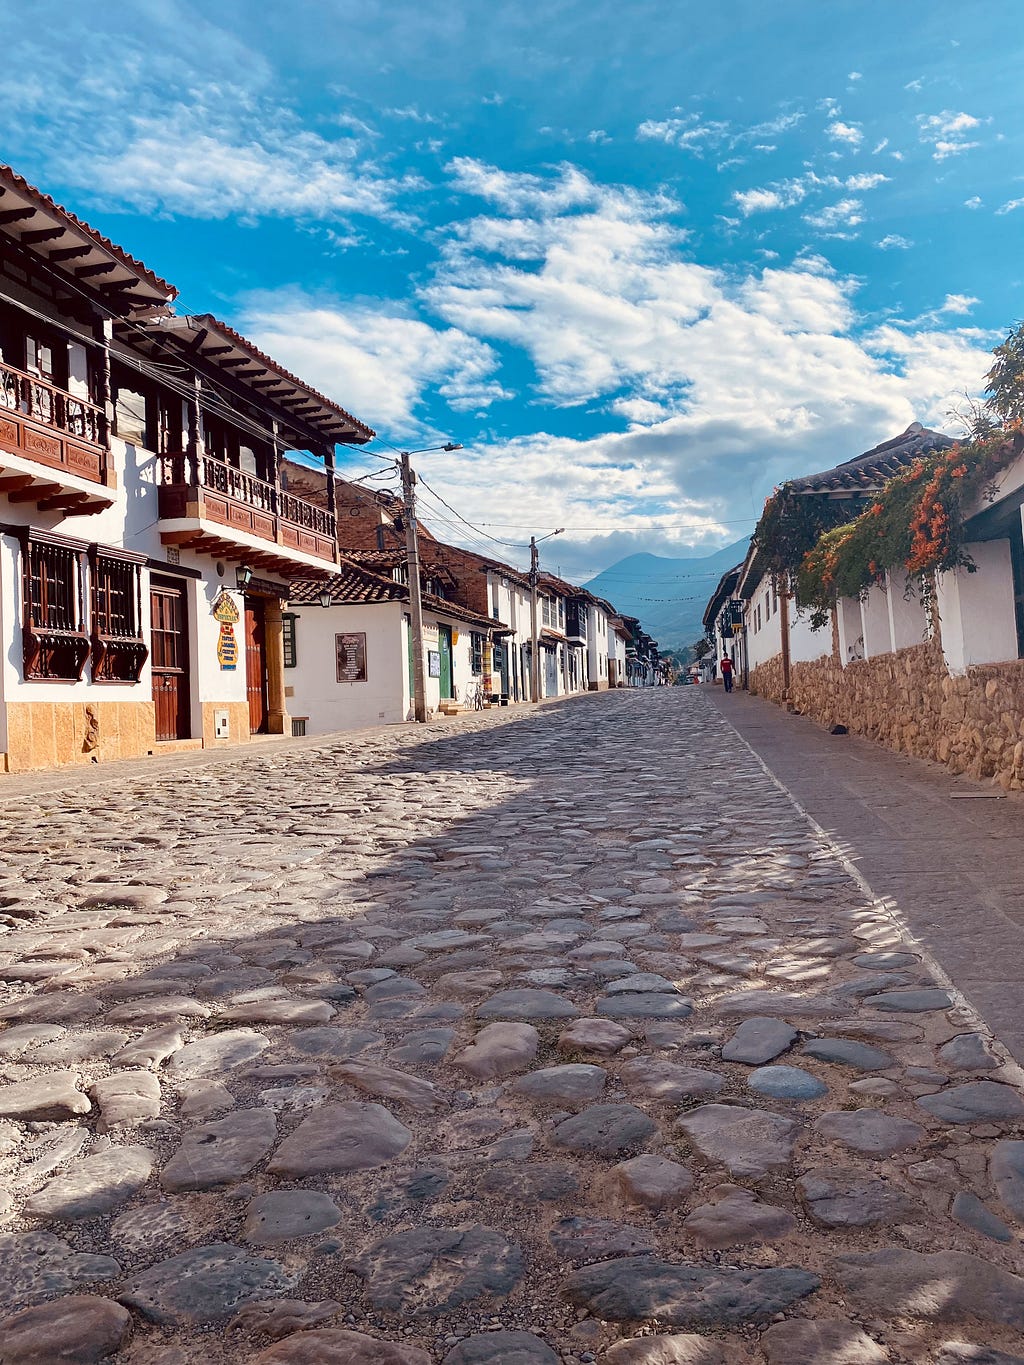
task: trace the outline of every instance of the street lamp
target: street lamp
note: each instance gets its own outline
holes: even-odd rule
[[[416,477],[410,462],[411,455],[436,451],[449,453],[463,448],[461,444],[449,441],[442,445],[400,452],[400,469],[402,482],[407,556],[407,565],[410,607],[410,626],[412,638],[412,672],[413,707],[415,722],[426,723],[427,716],[423,648],[423,627],[415,495]]]
[[[566,528],[558,528],[545,536],[538,538],[531,536],[530,546],[531,554],[530,582],[531,588],[531,700],[536,703],[540,701],[540,670],[539,647],[538,602],[539,554],[537,548],[539,543],[563,533]]]
[[[244,591],[250,584],[254,575],[253,569],[248,565],[242,564],[236,571],[236,585],[238,589]]]
[[[327,609],[332,606],[332,591],[329,584],[325,584],[318,593],[318,597],[319,603],[322,608]]]

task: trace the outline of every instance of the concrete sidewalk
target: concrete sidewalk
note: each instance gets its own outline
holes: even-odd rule
[[[879,897],[893,900],[909,926],[1022,1066],[1024,1062],[1024,802],[1017,796],[1004,797],[998,788],[953,776],[939,765],[900,755],[853,735],[833,736],[806,717],[787,714],[773,704],[744,693],[708,688],[705,693],[802,807],[835,839]]]

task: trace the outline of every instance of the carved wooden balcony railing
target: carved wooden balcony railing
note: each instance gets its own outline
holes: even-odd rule
[[[201,516],[207,520],[248,532],[275,544],[333,561],[336,556],[336,519],[333,513],[279,489],[273,484],[208,455],[199,455],[195,474],[192,469],[193,461],[181,453],[162,456],[160,467],[160,516],[166,519],[184,518],[195,514],[188,508],[202,502]]]
[[[104,414],[101,408],[42,379],[0,361],[0,447],[44,465],[101,483],[105,483],[107,468]]]

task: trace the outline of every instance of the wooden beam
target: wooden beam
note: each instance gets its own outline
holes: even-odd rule
[[[93,265],[75,268],[74,273],[78,279],[84,279],[103,274],[107,274],[118,268],[118,262],[108,261]]]
[[[59,494],[40,500],[37,505],[40,511],[60,510],[70,512],[89,502],[90,498],[87,493],[75,491]]]
[[[218,345],[220,346],[210,347],[200,352],[203,357],[214,357],[229,353],[236,348],[230,345]]]
[[[37,210],[30,207],[14,209],[0,212],[0,226],[16,223],[35,216]]]
[[[15,491],[7,495],[9,500],[16,503],[25,502],[31,502],[46,498],[61,491],[61,485],[53,483],[42,483],[32,487]]]
[[[250,357],[244,355],[243,357],[226,360],[219,362],[220,368],[235,368],[253,363]]]
[[[201,328],[197,333],[195,338],[189,343],[188,350],[193,353],[197,353],[201,354],[201,348],[203,342],[209,334],[208,328]]]
[[[52,228],[35,230],[22,233],[20,240],[23,246],[29,246],[63,237],[65,231],[63,227],[57,226]]]
[[[93,245],[87,243],[82,245],[54,250],[48,253],[49,262],[58,263],[88,255],[94,249]]]
[[[32,484],[34,480],[32,475],[16,474],[4,478],[0,478],[0,494],[5,494],[22,489]]]

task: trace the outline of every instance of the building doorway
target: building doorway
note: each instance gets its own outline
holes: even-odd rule
[[[180,583],[155,577],[151,581],[150,598],[151,602],[152,684],[155,713],[155,737],[157,741],[170,741],[190,738],[191,732],[191,713],[189,667],[187,589]]]
[[[245,597],[245,633],[247,694],[251,734],[267,733],[268,711],[268,675],[267,670],[265,605],[262,598]]]
[[[439,695],[441,700],[450,700],[453,696],[452,630],[450,626],[438,625],[438,643],[440,662]]]
[[[544,697],[554,697],[559,695],[559,665],[558,652],[553,647],[543,646],[544,675]]]

